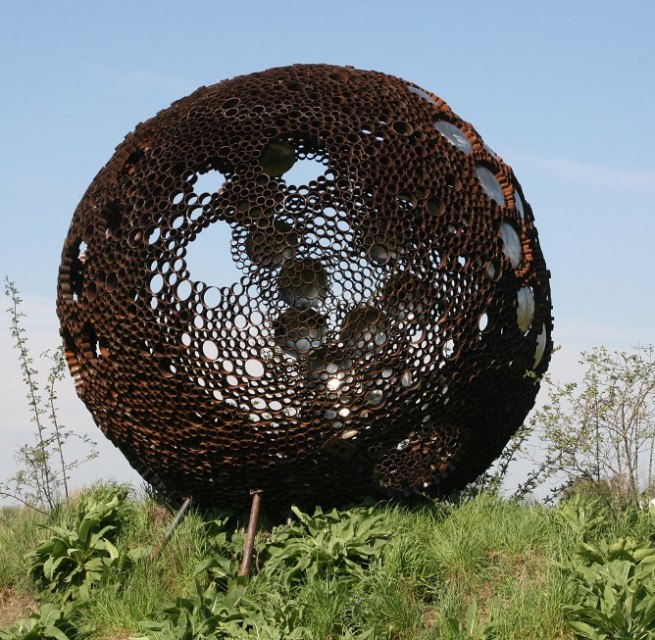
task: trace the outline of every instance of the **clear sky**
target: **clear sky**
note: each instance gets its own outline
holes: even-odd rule
[[[655,235],[655,38],[655,3],[650,1],[522,1],[468,2],[360,0],[249,2],[139,0],[103,2],[52,0],[14,2],[0,0],[0,155],[2,239],[0,276],[10,275],[23,294],[34,355],[58,342],[54,300],[61,248],[77,202],[118,143],[135,125],[193,90],[233,76],[291,63],[325,62],[378,70],[403,77],[437,94],[474,127],[513,168],[534,210],[542,246],[552,277],[556,342],[563,346],[551,367],[558,378],[574,377],[577,352],[599,344],[621,349],[655,343],[655,253],[652,248]],[[12,444],[31,430],[8,328],[8,317],[0,325],[0,478],[13,472]],[[62,391],[62,411],[69,427],[94,430],[86,410],[67,384]],[[102,473],[130,477],[120,454],[109,446],[82,479]]]

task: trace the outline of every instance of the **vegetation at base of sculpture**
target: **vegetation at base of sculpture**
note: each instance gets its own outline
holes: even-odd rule
[[[370,640],[437,638],[509,639],[652,638],[655,586],[655,549],[650,541],[655,513],[624,502],[611,509],[589,496],[566,498],[556,506],[530,505],[483,494],[460,503],[430,502],[411,508],[385,503],[309,514],[296,509],[296,520],[289,524],[264,524],[256,538],[254,575],[246,579],[236,577],[245,536],[237,513],[191,511],[156,564],[148,553],[158,544],[173,514],[147,497],[137,500],[119,486],[104,486],[83,494],[49,517],[26,510],[0,511],[0,630],[7,621],[5,603],[22,599],[26,609],[22,622],[13,618],[0,633],[0,640],[145,638],[156,640],[235,638]],[[83,547],[86,569],[78,572],[67,560]],[[72,552],[59,550],[60,529],[69,530]],[[111,546],[83,544],[91,539],[111,541]]]

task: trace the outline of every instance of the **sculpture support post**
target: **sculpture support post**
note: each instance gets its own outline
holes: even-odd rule
[[[188,497],[184,500],[173,521],[165,533],[163,538],[159,545],[154,549],[151,558],[152,561],[156,561],[165,547],[172,537],[174,532],[181,523],[192,502],[192,498]]]
[[[252,502],[249,522],[243,558],[238,577],[246,577],[249,575],[257,526],[260,508],[262,490],[251,490]]]

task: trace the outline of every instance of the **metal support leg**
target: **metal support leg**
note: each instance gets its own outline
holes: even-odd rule
[[[252,558],[257,525],[259,515],[262,490],[251,490],[252,499],[252,503],[243,559],[238,575],[240,577],[246,577],[249,575]]]
[[[159,545],[154,549],[151,555],[151,561],[156,561],[165,547],[172,537],[175,530],[181,523],[192,502],[192,498],[188,497],[184,501],[177,513],[173,521],[165,533],[163,538]]]

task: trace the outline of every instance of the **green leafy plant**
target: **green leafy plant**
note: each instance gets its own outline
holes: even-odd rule
[[[614,542],[601,542],[597,547],[581,541],[567,570],[574,589],[574,602],[566,606],[570,626],[579,637],[591,640],[651,640],[655,638],[655,549],[647,542],[640,543],[630,538],[621,538]]]
[[[68,501],[70,472],[84,462],[96,457],[95,443],[88,437],[69,430],[60,422],[57,409],[57,386],[67,373],[63,348],[46,352],[41,356],[51,362],[45,389],[46,397],[42,398],[39,381],[39,373],[30,354],[26,332],[21,323],[25,315],[20,309],[22,300],[14,283],[6,277],[5,282],[5,295],[11,300],[8,310],[11,320],[11,333],[18,356],[23,381],[27,389],[26,397],[35,429],[35,442],[19,448],[16,459],[20,466],[19,471],[6,481],[0,483],[0,495],[17,501],[31,508],[45,513],[53,509],[63,500]],[[89,449],[88,455],[82,459],[66,460],[64,452],[66,442],[73,437],[82,439]]]
[[[286,582],[290,584],[302,580],[310,581],[326,575],[360,575],[362,571],[378,558],[381,550],[390,536],[389,530],[384,526],[383,517],[371,507],[357,507],[347,511],[333,510],[325,513],[318,507],[313,516],[306,515],[296,507],[291,508],[299,521],[275,528],[266,544],[266,556],[263,565],[263,573],[284,575]]]
[[[575,494],[572,498],[562,502],[558,505],[557,514],[571,529],[579,540],[585,540],[592,535],[608,521],[608,516],[607,509],[596,500],[582,495]]]
[[[269,529],[262,517],[250,579],[236,578],[243,551],[243,535],[235,521],[191,510],[156,563],[130,561],[126,550],[157,544],[173,514],[148,500],[133,500],[130,493],[122,512],[104,523],[120,528],[105,534],[120,554],[89,588],[90,598],[80,598],[78,590],[62,604],[62,591],[51,592],[43,576],[44,592],[36,592],[34,582],[16,580],[25,571],[24,552],[54,532],[38,528],[44,517],[19,508],[0,510],[0,566],[10,569],[0,576],[0,619],[13,620],[19,615],[28,616],[35,600],[57,602],[65,612],[73,602],[77,608],[63,617],[78,629],[93,627],[92,638],[125,638],[131,635],[158,640],[197,636],[282,640],[286,638],[354,640],[502,638],[541,639],[575,637],[564,621],[563,604],[577,604],[560,563],[569,560],[578,541],[595,546],[601,537],[646,539],[653,528],[647,508],[631,510],[629,517],[605,510],[605,523],[594,525],[584,537],[573,534],[567,518],[556,509],[481,496],[460,505],[436,503],[402,507],[388,503],[346,510],[337,515],[322,512],[303,514],[316,536],[301,520]],[[110,502],[112,487],[91,490],[49,515],[48,523],[75,532],[92,502]],[[294,541],[295,551],[282,550],[277,569],[268,569],[269,545],[277,545],[283,538]],[[352,519],[353,542],[378,549],[373,556],[337,541],[351,536],[345,524]],[[297,570],[296,553],[308,552],[322,567]],[[581,527],[591,526],[597,507],[586,505]],[[466,607],[477,600],[477,612]],[[32,636],[47,638],[41,629]],[[216,559],[210,571],[207,561]]]
[[[205,560],[198,564],[193,573],[195,578],[205,573],[220,589],[227,590],[229,586],[234,580],[239,568],[239,557],[243,549],[244,539],[242,534],[237,531],[230,532],[227,528],[229,517],[218,517],[205,522],[203,528],[203,535],[205,539]]]
[[[265,600],[258,602],[248,594],[247,586],[233,580],[227,590],[223,590],[214,582],[204,589],[196,581],[196,592],[190,597],[176,599],[175,603],[153,613],[150,619],[141,622],[140,627],[146,637],[158,640],[212,640],[224,638],[236,639],[257,637],[269,640],[301,640],[307,637],[294,612],[294,603],[284,599],[278,594],[272,593],[267,595]]]
[[[153,636],[162,640],[196,640],[230,638],[234,632],[238,632],[244,622],[244,614],[242,605],[243,589],[235,588],[228,593],[219,589],[213,582],[204,590],[196,582],[196,594],[186,598],[177,598],[174,604],[165,607],[152,616],[157,619],[144,620],[140,625],[148,637]]]
[[[118,487],[110,498],[93,496],[83,497],[77,510],[76,519],[72,526],[45,526],[52,534],[26,556],[30,563],[30,573],[41,588],[61,595],[63,601],[73,598],[87,598],[91,588],[101,580],[108,570],[114,567],[120,568],[145,554],[145,549],[136,549],[126,554],[120,554],[114,543],[119,532],[126,509],[125,500],[128,490]]]
[[[0,630],[0,640],[42,640],[48,638],[52,638],[56,640],[79,640],[85,634],[71,621],[74,617],[74,605],[70,603],[65,607],[61,608],[51,603],[45,603],[34,613],[7,631]]]

